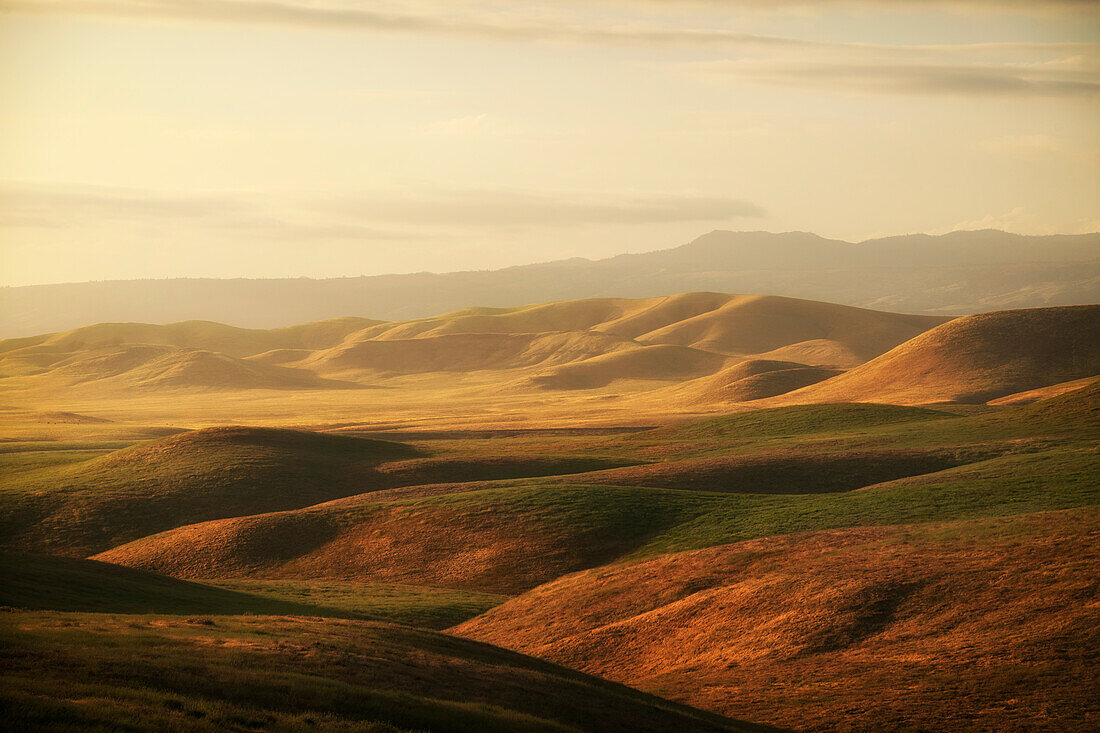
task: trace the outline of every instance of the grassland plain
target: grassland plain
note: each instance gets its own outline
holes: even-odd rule
[[[16,721],[54,727],[271,729],[611,730],[730,729],[740,725],[493,649],[428,633],[441,628],[537,655],[724,715],[804,729],[1071,729],[1095,726],[1096,543],[1100,482],[1100,387],[1095,350],[1070,339],[1007,339],[1011,323],[1095,322],[1095,310],[1067,309],[940,322],[781,299],[692,294],[642,302],[616,299],[465,312],[411,322],[308,324],[289,333],[224,329],[213,324],[108,327],[1,344],[0,546],[5,577],[6,643]],[[808,391],[880,370],[890,390],[914,363],[936,403],[905,406],[864,401],[777,405],[771,400],[711,404],[698,390],[734,399],[773,382],[798,387],[805,369],[830,372]],[[191,351],[353,383],[246,389],[211,372],[132,359],[130,339]],[[968,370],[992,344],[1005,367],[976,382]],[[422,358],[455,371],[419,372],[400,360]],[[1074,352],[1041,365],[1058,343]]]

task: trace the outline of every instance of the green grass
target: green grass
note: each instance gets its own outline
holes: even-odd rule
[[[241,580],[208,580],[209,585],[261,598],[334,610],[343,617],[407,624],[425,628],[444,629],[478,615],[506,600],[507,596],[481,592],[390,583],[363,583],[322,580]]]
[[[0,452],[0,472],[6,477],[0,485],[0,489],[17,485],[13,480],[17,473],[58,467],[85,462],[110,452],[111,448],[101,449],[72,450],[68,449],[47,450],[41,449],[7,453]]]
[[[444,506],[463,513],[489,512],[507,522],[523,522],[534,530],[576,538],[593,538],[592,550],[617,548],[630,557],[643,557],[774,535],[857,526],[905,524],[1019,514],[1100,504],[1100,454],[1094,449],[1065,448],[1047,451],[1004,456],[923,476],[889,482],[855,492],[810,495],[728,494],[618,486],[542,485],[534,481],[396,503],[403,505]]]
[[[99,457],[4,474],[0,481],[0,547],[72,556],[86,556],[155,532],[197,521],[296,508],[376,488],[381,481],[372,475],[372,468],[385,460],[408,459],[420,454],[405,444],[298,431],[250,428],[229,428],[187,433],[138,444]]]
[[[209,584],[185,581],[158,574],[102,562],[60,557],[0,554],[0,606],[32,610],[99,612],[126,614],[245,614],[321,616],[391,622],[442,629],[467,620],[504,601],[506,597],[487,593],[395,584],[368,584],[319,580],[265,581],[221,581]]]
[[[951,412],[914,407],[874,404],[855,403],[843,404],[810,405],[767,409],[748,412],[640,433],[636,437],[641,440],[650,440],[656,437],[674,440],[682,439],[761,438],[856,431],[892,424],[958,417]]]
[[[1012,515],[1100,505],[1100,455],[1095,451],[1064,449],[1034,454],[1007,456],[918,478],[902,479],[851,493],[796,496],[722,495],[721,501],[687,522],[680,523],[637,549],[635,556],[651,556],[668,552],[700,548],[766,536],[858,526],[915,524],[951,520]]]
[[[88,560],[58,557],[2,554],[0,558],[0,605],[31,610],[75,611],[125,613],[216,614],[240,614],[244,613],[321,615],[315,607],[241,593],[176,579],[154,573]]]

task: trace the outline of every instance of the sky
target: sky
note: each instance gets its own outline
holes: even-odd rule
[[[996,228],[1030,235],[1100,231],[1100,4],[1085,1],[818,0],[562,0],[558,2],[282,0],[0,0],[0,285],[164,277],[321,277],[484,269],[573,257],[596,258],[679,246],[712,229],[806,231],[851,241],[908,233]]]

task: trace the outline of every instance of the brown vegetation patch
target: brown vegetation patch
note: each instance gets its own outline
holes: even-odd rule
[[[960,318],[928,331],[873,360],[825,382],[777,397],[774,404],[787,404],[872,401],[896,404],[924,404],[940,402],[983,403],[1011,394],[1094,376],[1100,372],[1100,306],[1070,306],[988,313]]]
[[[1096,602],[1100,569],[1100,516],[1094,508],[1016,517],[910,527],[839,530],[756,540],[574,574],[541,586],[455,628],[460,635],[501,644],[712,710],[738,716],[750,709],[772,722],[801,730],[974,729],[1090,729],[1100,725],[1100,685],[1086,670],[1100,662],[1100,609]]]

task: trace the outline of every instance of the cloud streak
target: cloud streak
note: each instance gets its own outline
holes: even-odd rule
[[[757,84],[872,93],[977,96],[1001,96],[1055,98],[1094,98],[1100,95],[1100,75],[1092,71],[1067,70],[1039,65],[993,64],[885,63],[868,61],[864,62],[826,62],[808,63],[786,62],[728,61],[693,64],[689,66],[704,77]]]
[[[589,25],[541,20],[522,22],[487,14],[456,15],[451,9],[430,14],[401,13],[370,8],[363,5],[330,2],[308,3],[267,0],[0,0],[0,11],[42,15],[88,15],[221,23],[278,25],[322,29],[412,34],[436,34],[500,41],[557,41],[591,43],[700,44],[743,45],[762,47],[813,47],[830,45],[812,41],[723,30],[672,28],[655,25]]]
[[[740,47],[747,49],[768,49],[921,48],[839,43],[781,36],[748,33],[725,29],[680,27],[657,22],[635,23],[578,22],[512,13],[467,11],[459,14],[452,5],[430,6],[425,13],[397,12],[360,3],[336,0],[305,2],[301,0],[0,0],[0,12],[46,15],[87,15],[218,23],[287,26],[318,29],[423,35],[432,34],[487,40],[528,42],[549,41],[595,44],[641,44]],[[1001,46],[1007,48],[1090,47],[1094,44],[1008,44],[954,45],[958,49]],[[905,4],[951,6],[958,3],[933,0],[910,0]],[[1062,4],[1076,8],[1090,7],[1090,0],[1066,0]],[[768,6],[773,0],[748,0],[747,6]],[[887,2],[854,2],[888,9]],[[969,4],[995,7],[994,0]],[[1021,0],[1017,5],[1028,8],[1031,1]],[[853,4],[843,0],[834,0],[832,4]],[[786,5],[807,4],[794,0]],[[720,4],[714,0],[699,5]]]
[[[618,196],[506,191],[409,188],[334,197],[286,197],[236,194],[204,195],[175,194],[89,186],[6,183],[0,186],[0,228],[75,229],[123,227],[155,231],[187,230],[233,234],[257,240],[284,241],[345,240],[393,240],[447,237],[455,230],[473,231],[501,227],[556,227],[592,224],[641,224],[675,222],[724,221],[738,217],[764,217],[764,210],[751,202],[723,197],[638,195]]]
[[[892,45],[830,42],[709,28],[701,29],[655,24],[613,24],[481,11],[475,6],[460,14],[450,6],[436,7],[433,13],[398,12],[381,7],[330,0],[307,2],[300,0],[0,0],[0,11],[36,14],[79,14],[197,22],[265,25],[411,35],[439,35],[490,41],[657,45],[721,50],[730,60],[690,64],[708,77],[773,86],[848,90],[883,93],[1039,97],[1094,97],[1100,94],[1100,44],[1021,42],[942,45]],[[474,119],[437,125],[442,130],[485,126]],[[908,0],[907,6],[949,7],[956,3],[933,0]],[[1088,3],[1068,1],[1061,4],[1081,8]],[[969,4],[994,6],[992,0]],[[864,3],[885,8],[883,3]]]

